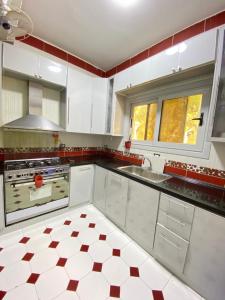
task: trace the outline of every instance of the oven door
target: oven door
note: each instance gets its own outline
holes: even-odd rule
[[[44,177],[43,184],[40,188],[36,188],[34,180],[26,181],[17,181],[5,183],[5,203],[6,225],[10,225],[20,221],[28,219],[36,216],[68,206],[69,200],[69,174],[61,174],[60,176],[50,177]]]

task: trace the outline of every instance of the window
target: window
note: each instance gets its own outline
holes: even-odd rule
[[[191,84],[189,81],[179,85],[174,84],[167,87],[163,87],[159,90],[155,89],[154,91],[130,96],[131,114],[131,133],[132,147],[142,149],[148,150],[148,147],[155,147],[154,151],[160,151],[166,148],[166,153],[175,153],[193,156],[197,152],[202,152],[206,151],[204,147],[207,143],[205,139],[208,114],[210,97],[210,89],[212,82],[211,77],[208,76],[203,79],[195,80]],[[198,154],[196,157],[203,157]],[[206,146],[209,148],[209,144]],[[178,150],[184,150],[183,152]]]
[[[153,104],[139,105],[134,106],[133,110],[132,123],[132,139],[135,140],[144,140],[153,141],[156,120],[157,108],[157,103],[151,103]]]

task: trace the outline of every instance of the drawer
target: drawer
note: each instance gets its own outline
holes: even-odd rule
[[[188,241],[190,240],[191,228],[192,225],[190,223],[186,223],[173,216],[162,210],[159,210],[158,220],[158,224],[159,223],[165,227],[178,235],[184,239]]]
[[[165,227],[158,224],[157,226],[155,239],[154,248],[155,257],[163,264],[169,269],[170,269],[179,273],[183,273],[186,257],[189,243],[172,232],[165,228]]]
[[[161,195],[160,202],[160,210],[161,210],[183,223],[192,224],[194,215],[194,206],[178,199],[168,195],[162,193]]]

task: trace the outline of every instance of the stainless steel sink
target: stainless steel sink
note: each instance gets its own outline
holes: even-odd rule
[[[164,174],[154,172],[146,168],[141,167],[132,165],[132,166],[119,167],[118,169],[122,171],[138,177],[142,178],[151,182],[158,183],[162,182],[171,178],[171,176]]]

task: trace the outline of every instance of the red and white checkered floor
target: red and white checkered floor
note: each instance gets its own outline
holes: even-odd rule
[[[202,298],[174,277],[129,238],[116,227],[91,205],[88,205],[23,229],[0,237],[0,299],[9,300],[38,300],[104,300],[108,299],[137,300],[202,300]]]

